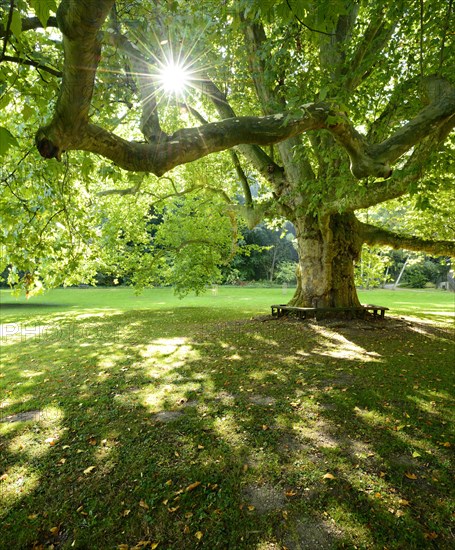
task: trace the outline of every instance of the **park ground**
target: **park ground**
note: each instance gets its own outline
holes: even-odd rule
[[[298,550],[322,548],[450,549],[454,547],[453,435],[454,393],[454,294],[432,291],[375,291],[361,293],[361,301],[391,307],[385,321],[321,321],[269,320],[270,304],[287,302],[292,290],[219,287],[204,296],[177,300],[169,289],[153,289],[136,296],[131,289],[59,289],[25,302],[1,290],[0,455],[0,549],[52,548],[109,549],[113,548]]]

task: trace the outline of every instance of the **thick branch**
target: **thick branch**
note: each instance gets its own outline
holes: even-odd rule
[[[40,20],[36,17],[26,18],[22,19],[22,32],[33,30],[40,28],[44,28]],[[47,22],[46,27],[57,27],[57,17],[50,16]],[[4,37],[6,33],[5,27],[0,22],[0,38]]]
[[[367,154],[373,157],[379,162],[393,163],[416,144],[424,138],[434,132],[437,132],[439,127],[452,118],[455,113],[455,90],[453,88],[437,101],[424,108],[416,117],[401,128],[392,136],[379,144],[373,145],[367,148]]]
[[[240,145],[268,145],[282,142],[310,130],[328,130],[350,156],[352,174],[359,179],[369,176],[388,178],[391,173],[390,162],[394,161],[428,134],[438,132],[455,112],[455,91],[451,91],[438,101],[428,106],[414,119],[381,144],[368,146],[366,139],[355,130],[347,117],[335,104],[321,102],[304,105],[298,113],[279,113],[262,117],[233,117],[197,128],[183,129],[148,144],[129,142],[90,123],[88,117],[96,71],[100,57],[100,44],[98,40],[98,32],[113,4],[113,0],[100,0],[95,3],[88,0],[62,0],[57,13],[57,20],[63,35],[65,58],[62,84],[53,119],[48,126],[39,130],[36,137],[38,149],[45,158],[60,158],[64,150],[79,149],[94,152],[112,160],[121,167],[134,171],[145,171],[160,175],[178,165],[193,161],[206,155]],[[260,148],[248,149],[247,153],[259,160]],[[228,110],[225,102],[223,109]]]
[[[446,255],[455,257],[455,241],[442,241],[425,239],[420,237],[412,236],[405,236],[380,228],[360,222],[359,225],[364,242],[371,245],[384,245],[389,246],[395,249],[404,249],[416,251],[423,251],[436,256]]]
[[[310,115],[294,118],[283,124],[284,115],[272,115],[265,117],[241,117],[208,124],[195,128],[189,128],[178,130],[164,142],[147,144],[127,141],[93,124],[89,124],[78,142],[73,148],[89,151],[110,159],[125,170],[151,172],[159,176],[176,166],[196,160],[212,153],[228,149],[241,143],[266,145],[273,144],[308,130],[320,128],[323,124],[316,112],[314,117]],[[53,127],[43,128],[36,138],[41,144],[46,139],[55,145],[54,136],[58,138],[59,134],[53,134]]]
[[[425,171],[431,164],[430,160],[433,153],[435,153],[442,145],[455,125],[455,114],[453,117],[440,126],[439,130],[423,141],[416,146],[412,154],[408,159],[403,169],[394,172],[393,176],[386,181],[377,181],[360,188],[353,189],[351,193],[347,193],[343,198],[333,202],[331,205],[327,204],[325,205],[328,212],[351,211],[368,208],[386,201],[400,197],[408,193],[411,184],[421,179],[424,175]]]
[[[62,151],[75,147],[75,143],[81,132],[88,122],[88,117],[94,85],[94,78],[101,54],[101,48],[97,38],[97,34],[115,0],[99,0],[95,2],[88,0],[62,0],[57,12],[57,19],[59,27],[63,34],[63,42],[65,59],[62,82],[53,119],[51,123],[54,135],[51,141],[42,141],[37,138],[37,143],[40,153],[47,158],[55,157],[60,159]]]

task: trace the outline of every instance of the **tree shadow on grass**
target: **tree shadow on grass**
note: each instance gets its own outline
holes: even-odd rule
[[[318,323],[219,321],[222,312],[211,312],[211,322],[202,322],[203,316],[184,308],[153,313],[146,311],[72,319],[47,320],[45,332],[23,340],[5,342],[3,376],[6,392],[1,411],[3,419],[16,413],[41,410],[40,418],[25,422],[3,422],[2,459],[3,532],[5,548],[52,544],[57,548],[103,548],[146,541],[159,541],[162,548],[316,548],[348,547],[361,542],[362,547],[450,547],[448,498],[450,467],[446,424],[451,390],[448,373],[437,365],[448,357],[450,343],[445,332],[419,332],[384,324],[382,328]],[[425,353],[402,356],[403,342],[410,351],[425,348]]]

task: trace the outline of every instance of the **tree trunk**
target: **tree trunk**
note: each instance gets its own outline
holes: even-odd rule
[[[339,214],[331,216],[322,223],[318,219],[307,217],[294,220],[298,245],[299,261],[297,280],[297,289],[289,305],[303,307],[333,308],[338,307],[356,307],[360,306],[354,282],[354,262],[359,258],[362,242],[357,220],[353,214]]]

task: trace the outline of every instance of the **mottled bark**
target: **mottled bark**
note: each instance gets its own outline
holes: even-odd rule
[[[308,217],[295,220],[299,256],[298,277],[298,287],[289,305],[303,307],[356,307],[360,306],[354,282],[354,262],[359,256],[362,244],[356,218],[351,214],[336,214],[320,223],[317,219]]]

